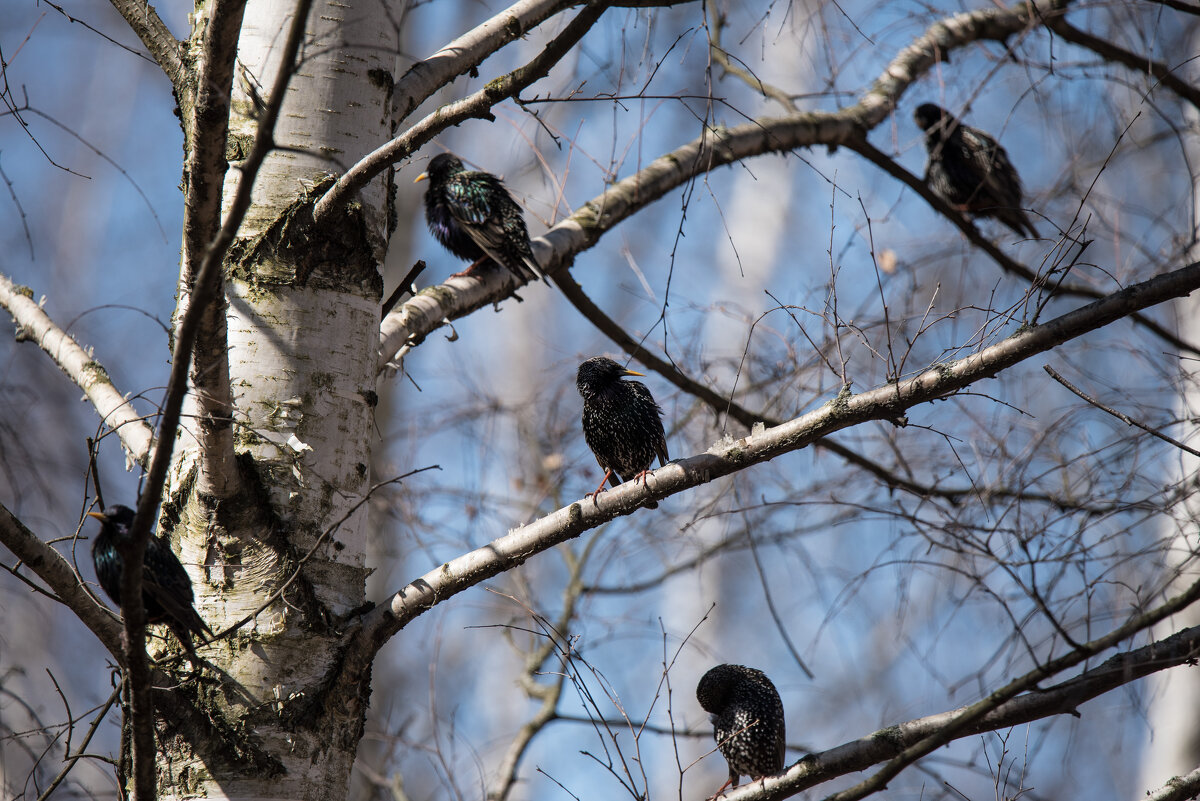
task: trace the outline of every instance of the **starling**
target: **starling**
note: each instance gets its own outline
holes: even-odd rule
[[[623,380],[623,376],[642,376],[642,373],[622,368],[617,362],[605,357],[593,357],[581,363],[577,376],[577,387],[583,399],[582,425],[586,441],[606,474],[596,491],[588,494],[595,500],[607,481],[615,487],[623,481],[640,479],[644,482],[655,455],[663,466],[669,461],[660,408],[645,385],[640,382]],[[657,508],[657,503],[646,503],[649,508]]]
[[[194,598],[190,578],[169,545],[152,535],[147,542],[144,554],[142,588],[145,615],[148,623],[165,623],[177,637],[189,653],[194,653],[191,634],[198,636],[202,644],[206,642],[204,635],[213,633],[194,609]],[[101,520],[101,529],[92,546],[92,556],[99,583],[109,597],[120,607],[123,556],[117,545],[128,542],[135,515],[134,510],[122,505],[113,505],[101,513],[89,511],[88,516]]]
[[[929,157],[925,180],[932,192],[957,209],[977,217],[993,217],[1021,236],[1038,237],[1038,232],[1022,207],[1023,192],[1020,180],[1004,149],[988,134],[963,124],[937,105],[927,103],[919,106],[914,113],[915,123],[925,132],[925,142]]]
[[[413,181],[430,180],[425,196],[425,213],[428,226],[437,240],[454,255],[474,263],[458,275],[467,274],[478,265],[489,259],[503,266],[525,283],[539,277],[549,283],[533,255],[529,237],[521,209],[497,177],[484,171],[467,171],[458,157],[448,152],[434,156],[426,170]]]
[[[729,778],[714,796],[719,795],[729,786],[738,787],[740,775],[747,775],[753,780],[778,773],[783,769],[785,757],[785,719],[783,707],[775,686],[763,672],[739,665],[724,664],[711,668],[701,679],[696,690],[697,699],[701,707],[710,714],[718,747],[729,765]]]

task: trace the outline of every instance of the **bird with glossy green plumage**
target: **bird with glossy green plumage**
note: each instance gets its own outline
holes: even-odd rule
[[[178,558],[167,543],[152,534],[147,541],[143,561],[142,595],[146,621],[151,624],[164,623],[173,632],[189,653],[194,653],[192,635],[198,636],[202,644],[206,643],[205,634],[211,635],[212,631],[194,609],[194,596],[191,581]],[[100,585],[117,606],[121,607],[121,585],[124,560],[121,549],[131,541],[131,529],[135,515],[134,510],[122,505],[114,505],[101,512],[89,512],[88,516],[100,521],[101,529],[92,546],[92,558]]]
[[[533,254],[523,212],[498,177],[487,172],[466,170],[460,159],[453,154],[443,153],[431,159],[427,168],[413,182],[430,181],[425,196],[425,215],[430,232],[451,253],[473,264],[455,276],[465,275],[489,259],[505,267],[524,283],[539,278],[549,282]]]

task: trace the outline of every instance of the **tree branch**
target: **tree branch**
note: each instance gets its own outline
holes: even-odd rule
[[[1172,777],[1162,788],[1152,792],[1148,792],[1143,796],[1138,801],[1183,801],[1196,798],[1200,793],[1200,767],[1183,776]]]
[[[1031,357],[1097,329],[1134,312],[1200,290],[1200,266],[1198,262],[1122,290],[1042,324],[1029,327],[970,356],[935,366],[912,378],[856,394],[846,392],[816,410],[756,434],[715,444],[707,453],[677,460],[651,473],[645,485],[630,481],[600,495],[595,502],[578,501],[444,564],[404,587],[388,601],[363,617],[361,626],[353,633],[342,680],[357,681],[366,674],[375,651],[408,622],[447,598],[520,564],[533,555],[621,515],[632,513],[637,507],[806,446],[831,433],[872,420],[895,420],[911,407],[947,397],[978,380],[991,377]]]
[[[1092,35],[1071,25],[1064,17],[1057,17],[1047,21],[1047,26],[1055,33],[1065,40],[1094,52],[1107,60],[1121,64],[1136,72],[1140,72],[1154,77],[1162,85],[1200,110],[1200,90],[1180,78],[1176,73],[1178,67],[1174,68],[1122,48],[1108,41]],[[1187,59],[1180,67],[1187,65],[1192,59]]]
[[[440,88],[449,84],[456,78],[474,69],[488,57],[506,45],[518,39],[551,16],[575,4],[579,0],[521,0],[470,31],[455,39],[427,58],[412,65],[401,78],[394,83],[392,96],[396,123],[401,122]]]
[[[516,98],[522,90],[544,77],[552,67],[568,53],[597,21],[607,8],[606,3],[596,2],[586,6],[534,59],[524,66],[488,83],[481,89],[469,96],[441,107],[358,162],[335,183],[313,207],[314,224],[319,226],[341,210],[369,182],[394,164],[406,158],[445,129],[472,118],[491,118],[490,108],[509,97]]]
[[[32,533],[4,505],[0,503],[0,542],[52,590],[60,601],[72,611],[118,661],[123,660],[120,640],[121,624],[85,590],[72,566],[59,552]]]
[[[176,319],[187,319],[195,299],[191,293],[201,291],[197,278],[221,227],[222,191],[228,167],[226,151],[235,60],[245,4],[244,0],[217,0],[210,5],[207,23],[195,25],[196,37],[200,37],[197,85],[202,88],[183,109],[184,127],[186,133],[184,175],[185,190],[182,263]],[[199,302],[194,349],[181,366],[176,353],[175,370],[191,367],[194,430],[199,451],[198,488],[202,494],[227,499],[236,489],[238,477],[234,457],[232,418],[232,393],[229,379],[227,319],[223,303]],[[213,296],[221,296],[221,277],[218,271]],[[187,385],[175,385],[181,394]],[[166,430],[173,440],[174,428]],[[222,248],[217,260],[225,256]]]
[[[188,90],[187,78],[182,59],[182,43],[175,38],[152,6],[142,0],[110,0],[113,6],[121,15],[134,33],[148,50],[171,83],[177,100],[185,96]]]
[[[15,284],[6,276],[0,274],[0,305],[9,312],[17,326],[17,340],[33,340],[85,394],[105,424],[115,431],[132,462],[145,466],[149,456],[154,430],[113,385],[110,377],[101,365],[92,358],[92,354],[56,325],[32,297],[32,292]]]
[[[1200,651],[1200,627],[1191,627],[1162,640],[1138,649],[1114,655],[1100,665],[1055,686],[1018,695],[1007,700],[958,729],[951,740],[1028,723],[1054,715],[1075,714],[1080,704],[1153,673],[1194,661]],[[895,758],[908,748],[945,732],[946,728],[971,710],[971,705],[892,726],[804,759],[790,767],[785,773],[729,792],[727,801],[761,801],[785,798],[838,777],[864,770],[884,760]],[[1194,585],[1189,593],[1197,593]]]

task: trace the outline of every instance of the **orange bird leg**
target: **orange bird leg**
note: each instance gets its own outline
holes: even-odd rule
[[[606,469],[604,477],[595,491],[588,493],[584,496],[585,498],[592,497],[594,505],[598,506],[598,494],[604,490],[605,485],[609,480],[612,474],[612,469]]]
[[[475,261],[465,269],[459,272],[453,274],[448,277],[462,277],[470,275],[475,269],[490,259],[488,258],[490,257],[484,256]]]

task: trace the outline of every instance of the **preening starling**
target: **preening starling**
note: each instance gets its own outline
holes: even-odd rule
[[[1020,180],[1004,149],[988,134],[963,124],[937,105],[927,103],[919,106],[914,113],[915,122],[925,132],[925,143],[929,156],[924,179],[932,192],[960,211],[967,212],[977,217],[993,217],[1021,236],[1038,237],[1038,232],[1022,207],[1023,192]]]
[[[431,159],[426,170],[413,181],[429,180],[425,198],[425,211],[427,223],[435,238],[454,255],[473,262],[461,275],[469,272],[488,258],[502,265],[524,282],[540,277],[546,280],[544,273],[534,257],[522,211],[498,178],[485,171],[467,171],[458,157],[444,152]]]
[[[205,635],[213,633],[195,610],[191,581],[176,555],[166,542],[152,535],[147,542],[144,554],[142,585],[143,603],[147,623],[165,623],[190,653],[194,653],[191,637],[192,633],[200,638],[202,644],[206,642]],[[101,520],[101,529],[92,546],[92,557],[100,585],[117,606],[121,606],[120,590],[124,560],[118,545],[128,542],[135,515],[134,510],[122,505],[113,505],[101,513],[89,512],[88,516]]]
[[[782,703],[775,686],[763,672],[739,665],[723,664],[712,668],[701,678],[696,690],[697,699],[701,707],[710,714],[718,747],[729,765],[729,779],[714,795],[718,795],[729,786],[737,787],[741,774],[756,779],[778,773],[783,769],[785,756],[785,718]]]
[[[592,497],[602,491],[607,481],[616,487],[620,482],[645,478],[655,457],[664,465],[669,461],[660,408],[645,385],[640,382],[623,380],[623,376],[643,376],[638,372],[626,369],[610,358],[594,357],[583,362],[578,369],[577,387],[583,399],[582,425],[586,441],[606,475]],[[651,502],[646,505],[654,509],[658,504]]]

